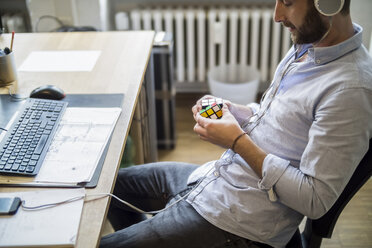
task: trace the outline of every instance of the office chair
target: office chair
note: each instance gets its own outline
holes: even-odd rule
[[[335,203],[327,213],[320,218],[315,220],[307,218],[304,231],[301,234],[298,229],[285,248],[320,248],[321,244],[323,238],[331,238],[334,228],[339,216],[344,208],[361,187],[368,181],[372,174],[372,138],[369,142],[369,149],[359,164],[345,188]],[[270,248],[271,246],[264,244],[255,244],[261,248]]]

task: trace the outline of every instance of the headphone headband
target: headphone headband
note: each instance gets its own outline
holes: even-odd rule
[[[344,5],[344,0],[314,0],[314,4],[319,13],[326,16],[333,16],[339,13],[342,9]]]

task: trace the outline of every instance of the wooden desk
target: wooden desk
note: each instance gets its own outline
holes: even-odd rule
[[[87,190],[88,194],[112,192],[115,180],[137,101],[151,52],[154,35],[153,31],[141,31],[139,32],[111,32],[71,33],[38,33],[16,34],[13,47],[17,68],[19,68],[22,63],[32,51],[79,50],[102,50],[101,54],[93,70],[89,72],[18,72],[18,81],[14,84],[12,89],[18,93],[28,95],[32,89],[42,85],[51,84],[61,87],[67,94],[72,93],[125,93],[124,100],[122,107],[122,113],[115,128],[97,188]],[[84,204],[77,242],[77,247],[89,248],[98,246],[102,225],[105,219],[110,198],[104,198],[99,200],[88,202]],[[0,47],[10,46],[10,35],[1,35],[0,40]],[[0,192],[9,192],[30,190],[26,188],[1,188]],[[0,93],[7,94],[8,89],[2,88]]]

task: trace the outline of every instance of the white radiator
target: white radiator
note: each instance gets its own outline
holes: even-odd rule
[[[247,8],[236,9],[222,8],[199,9],[191,8],[179,8],[175,9],[138,9],[130,11],[130,21],[132,30],[147,30],[164,31],[173,33],[175,45],[175,74],[176,83],[205,83],[208,69],[219,64],[247,64],[260,69],[262,87],[266,87],[273,76],[276,67],[280,59],[288,50],[291,44],[289,32],[279,24],[274,22],[272,17],[273,9]]]

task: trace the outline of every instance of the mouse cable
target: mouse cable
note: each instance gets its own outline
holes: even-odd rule
[[[151,214],[149,215],[157,214],[166,210],[170,208],[179,202],[183,200],[189,196],[193,190],[197,188],[200,185],[204,178],[208,177],[207,176],[214,167],[213,165],[205,174],[190,191],[183,196],[178,199],[164,208],[159,210],[151,211],[145,211],[141,209],[140,209],[133,205],[121,199],[113,194],[109,193],[100,193],[89,195],[86,196],[102,196],[95,199],[99,199],[104,197],[109,196],[110,196],[116,199],[120,202],[126,205],[136,211],[143,214]]]
[[[74,197],[63,201],[46,204],[34,206],[27,206],[25,200],[22,200],[21,206],[23,210],[30,211],[41,210],[54,207],[65,204],[77,201],[83,199],[87,202],[96,200],[104,198],[110,196],[116,199],[120,202],[126,205],[139,213],[144,214],[151,214],[151,215],[159,213],[168,209],[174,205],[187,197],[192,191],[192,190],[176,201],[164,208],[160,210],[152,211],[145,211],[133,205],[128,202],[121,199],[115,195],[111,193],[86,194],[79,196]],[[86,199],[89,197],[97,197],[93,199]]]
[[[45,209],[77,201],[82,199],[86,202],[92,201],[104,198],[110,196],[116,199],[120,202],[131,208],[139,213],[144,214],[151,214],[149,215],[157,214],[166,210],[170,208],[190,195],[193,190],[198,187],[203,180],[209,173],[214,167],[212,166],[190,191],[180,198],[178,199],[174,202],[162,209],[153,211],[145,211],[133,205],[128,202],[121,199],[115,195],[111,193],[102,193],[90,194],[86,194],[79,196],[74,197],[63,201],[35,206],[27,206],[25,200],[22,200],[21,206],[23,210],[28,211],[32,211]],[[86,199],[90,197],[96,197],[92,199]]]
[[[21,206],[23,210],[29,211],[40,210],[55,207],[60,205],[77,201],[82,199],[85,198],[85,195],[80,195],[82,196],[77,196],[63,201],[52,203],[40,205],[34,206],[26,206],[26,201],[24,200],[21,201]]]
[[[110,193],[85,194],[80,196],[73,197],[63,201],[46,204],[33,206],[28,206],[27,207],[25,199],[21,201],[21,206],[23,210],[28,211],[33,211],[46,209],[73,202],[83,199],[87,202],[96,200],[104,198],[108,196],[110,196],[116,199],[120,202],[126,205],[136,211],[142,214],[156,214],[166,210],[185,198],[186,197],[192,192],[190,191],[185,195],[181,198],[176,201],[165,208],[160,210],[154,211],[145,211],[121,199],[115,195]],[[97,197],[93,199],[85,199],[88,197]]]

